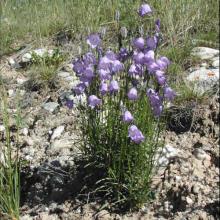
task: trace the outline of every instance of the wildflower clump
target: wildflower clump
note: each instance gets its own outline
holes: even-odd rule
[[[150,35],[144,36],[138,36],[132,40],[131,45],[126,45],[117,52],[111,49],[103,50],[101,38],[99,34],[91,34],[86,41],[89,46],[89,51],[73,62],[73,69],[77,75],[80,81],[73,89],[74,95],[79,96],[86,95],[87,99],[87,106],[79,106],[82,114],[82,124],[84,151],[90,162],[88,166],[93,166],[94,176],[95,174],[94,168],[102,170],[95,184],[96,188],[95,192],[101,192],[105,198],[110,198],[112,203],[124,207],[135,207],[141,205],[148,199],[150,191],[149,186],[154,165],[154,160],[155,153],[159,145],[158,138],[163,126],[161,118],[164,108],[165,101],[172,101],[175,96],[175,92],[169,87],[166,76],[168,67],[170,63],[169,59],[163,56],[159,56],[157,52],[160,41],[160,20],[155,20],[155,30]],[[145,4],[140,7],[138,12],[141,17],[150,16],[153,12],[149,5]],[[74,103],[68,103],[68,106],[74,107]]]

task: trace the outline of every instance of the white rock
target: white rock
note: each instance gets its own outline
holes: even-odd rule
[[[190,75],[186,78],[186,82],[191,88],[193,85],[194,92],[199,94],[203,94],[205,92],[209,91],[213,89],[213,86],[218,85],[219,81],[219,69],[207,69],[201,68],[197,70],[189,74]]]
[[[203,63],[199,66],[203,67],[207,67],[209,65],[207,63]]]
[[[31,61],[32,57],[31,53],[26,53],[22,56],[21,61],[24,63],[26,63]]]
[[[22,134],[25,136],[27,136],[29,132],[28,129],[29,128],[23,128],[22,130]]]
[[[179,182],[182,178],[183,177],[176,175],[178,176],[175,176],[176,181]]]
[[[167,158],[164,156],[160,157],[158,160],[158,164],[162,166],[167,166],[169,162],[168,158]]]
[[[56,128],[53,133],[51,137],[51,140],[54,140],[56,138],[60,137],[60,136],[63,132],[65,128],[64,126],[60,126]]]
[[[214,62],[212,62],[212,66],[215,68],[219,68],[219,57],[217,57],[211,60]]]
[[[5,127],[2,125],[0,125],[0,132],[4,132],[5,131]]]
[[[67,72],[61,71],[63,72],[59,72],[57,75],[60,77],[65,78],[70,76],[69,72]]]
[[[214,49],[206,47],[195,47],[192,51],[192,55],[199,57],[201,59],[212,59],[214,57],[219,55],[219,50]]]
[[[193,200],[189,197],[187,195],[186,200],[186,201],[188,204],[192,204],[193,202]]]
[[[73,76],[70,76],[63,78],[67,81],[74,81],[74,77]]]
[[[44,104],[43,103],[43,108],[48,111],[52,113],[56,110],[59,105],[58,103],[54,102],[49,102]]]
[[[204,160],[207,156],[206,152],[204,150],[197,148],[196,148],[193,153],[195,157],[199,160]]]
[[[47,56],[52,57],[54,53],[54,51],[52,50],[48,50],[44,48],[39,48],[24,54],[21,59],[21,60],[23,63],[27,63],[31,61],[34,53],[35,56],[41,57],[41,58],[45,56]]]
[[[25,95],[26,91],[24,90],[20,90],[20,94],[21,96]]]
[[[9,88],[8,93],[9,98],[11,98],[14,94],[14,90],[10,89]]]
[[[73,143],[74,142],[70,139],[66,138],[62,139],[58,139],[53,142],[50,147],[49,151],[56,152],[60,151],[58,152],[60,152],[61,149],[65,149],[65,148],[67,149],[72,147]]]
[[[33,146],[34,144],[34,140],[30,137],[25,137],[25,141],[28,146]]]
[[[17,81],[18,84],[21,85],[27,81],[27,79],[18,78]]]
[[[166,150],[166,154],[167,158],[169,158],[177,156],[177,150],[173,147],[171,145],[167,145],[164,147]]]

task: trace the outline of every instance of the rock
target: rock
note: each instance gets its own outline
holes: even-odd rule
[[[190,86],[190,88],[194,87],[194,92],[198,94],[203,94],[203,93],[208,91],[212,91],[214,86],[219,84],[219,69],[209,69],[201,68],[197,70],[192,72],[186,79],[186,84]]]
[[[69,72],[67,72],[61,71],[63,72],[58,72],[57,76],[63,78],[69,77],[70,76]]]
[[[205,159],[207,154],[206,153],[204,150],[197,148],[193,151],[194,156],[199,160],[204,160]]]
[[[59,104],[55,102],[50,102],[43,104],[43,108],[48,111],[52,113],[58,108]]]
[[[203,63],[199,66],[204,67],[208,67],[208,64],[207,63]]]
[[[50,151],[54,152],[58,152],[62,149],[68,148],[67,149],[72,147],[73,143],[74,142],[70,140],[72,139],[64,138],[63,139],[57,140],[56,140],[52,143],[50,147]]]
[[[29,146],[33,146],[34,145],[34,141],[33,140],[31,137],[25,137],[24,142]]]
[[[63,67],[63,69],[68,72],[73,72],[73,64],[71,63],[68,64]]]
[[[199,194],[200,188],[198,184],[195,184],[194,186],[193,184],[192,191],[194,194]]]
[[[212,66],[215,68],[219,68],[219,57],[214,57],[216,58],[212,59],[213,63],[212,61]]]
[[[52,57],[54,53],[54,50],[48,50],[44,48],[39,48],[41,49],[36,49],[30,52],[24,54],[21,59],[22,62],[25,63],[31,62],[31,61],[33,57],[33,55],[42,58],[45,56],[47,56]]]
[[[9,65],[13,68],[17,69],[21,67],[20,66],[11,56],[8,60]]]
[[[28,79],[17,78],[17,83],[20,85],[24,84]]]
[[[189,197],[187,195],[186,200],[187,204],[190,204],[188,205],[193,204],[193,200]]]
[[[60,126],[56,128],[53,133],[51,137],[51,140],[53,140],[58,137],[60,137],[60,136],[64,130],[66,128],[64,126]]]
[[[212,59],[214,57],[219,55],[219,50],[214,49],[206,47],[195,47],[192,51],[192,55],[196,56],[203,60],[206,59]]]
[[[21,60],[23,63],[27,63],[31,61],[32,57],[31,53],[26,53],[22,56]]]
[[[67,80],[65,81],[74,81],[74,77],[73,76],[69,76],[63,79]]]
[[[166,154],[167,158],[175,157],[177,154],[177,150],[175,148],[170,145],[167,145],[163,148],[166,150]]]
[[[10,99],[14,94],[14,90],[13,89],[9,89],[8,91],[8,95]]]
[[[96,214],[95,219],[100,220],[111,220],[112,219],[110,213],[108,211],[104,210],[100,211],[100,212]]]
[[[4,132],[5,131],[5,127],[2,125],[0,125],[0,132]]]
[[[28,129],[29,128],[23,128],[22,131],[21,131],[24,136],[27,136],[29,132]]]
[[[164,156],[163,156],[159,158],[158,161],[159,165],[163,166],[167,166],[169,162],[169,160]]]
[[[28,215],[23,215],[25,216],[21,216],[20,219],[21,220],[33,220],[33,218]]]
[[[45,212],[44,213],[40,213],[39,215],[39,219],[42,220],[58,220],[59,219],[57,215],[55,214],[49,214]]]

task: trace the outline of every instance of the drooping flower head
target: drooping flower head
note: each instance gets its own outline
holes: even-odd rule
[[[163,110],[163,101],[161,96],[156,92],[152,89],[148,89],[147,91],[147,95],[149,99],[153,112],[156,117],[159,117],[161,114]]]
[[[99,90],[102,96],[104,96],[108,91],[108,84],[104,82],[101,82],[100,86],[100,90]]]
[[[122,118],[123,122],[129,123],[133,121],[134,119],[131,113],[127,110],[123,113]]]
[[[128,73],[129,75],[134,77],[137,76],[141,76],[143,72],[142,67],[140,64],[132,64],[129,69]]]
[[[136,64],[142,64],[143,65],[144,64],[144,60],[145,56],[143,52],[141,52],[135,51],[133,55],[133,59]]]
[[[143,50],[145,45],[145,41],[144,38],[140,37],[133,40],[133,45],[136,49]]]
[[[137,100],[138,98],[137,89],[134,87],[130,89],[127,95],[128,95],[129,100]]]
[[[77,76],[80,76],[83,72],[85,68],[85,64],[79,59],[78,59],[74,61],[73,62],[73,71],[76,72]]]
[[[144,141],[145,138],[142,133],[137,127],[138,126],[132,125],[129,127],[128,136],[130,137],[131,141],[132,141],[137,144],[139,144]]]
[[[87,39],[87,45],[88,43],[91,48],[95,48],[101,44],[101,40],[99,34],[91,34]]]
[[[152,13],[152,11],[151,7],[147,4],[142,4],[140,8],[139,9],[139,15],[142,17],[146,15],[148,15]]]
[[[74,104],[73,100],[67,100],[66,102],[66,106],[70,109],[72,109],[74,105]]]
[[[109,85],[109,90],[111,94],[116,93],[119,91],[119,86],[117,81],[116,80],[112,80]]]
[[[154,62],[155,56],[155,52],[152,50],[147,50],[144,54],[144,63],[147,64]]]
[[[175,91],[174,91],[169,87],[165,87],[164,90],[164,97],[170,101],[171,101],[175,98],[176,94]]]
[[[155,50],[157,46],[158,41],[156,36],[152,36],[154,37],[147,37],[146,41],[147,49],[150,50]]]
[[[121,48],[118,54],[118,60],[122,62],[126,61],[128,59],[129,55],[129,53],[127,49],[125,48]]]
[[[163,71],[157,70],[155,73],[155,75],[157,79],[158,84],[162,86],[165,85],[166,80],[165,73]]]
[[[88,104],[91,108],[95,108],[97,106],[101,104],[101,98],[100,100],[97,96],[93,95],[90,95],[88,99]]]
[[[84,93],[86,86],[84,83],[80,83],[78,84],[73,88],[73,92],[77,95],[79,95],[83,93]]]

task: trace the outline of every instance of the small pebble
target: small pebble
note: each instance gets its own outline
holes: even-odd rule
[[[5,127],[2,125],[0,125],[0,132],[4,132],[5,131]]]
[[[65,128],[64,126],[60,126],[56,128],[53,133],[51,137],[51,140],[53,140],[59,137],[60,137],[60,136],[63,132]]]

